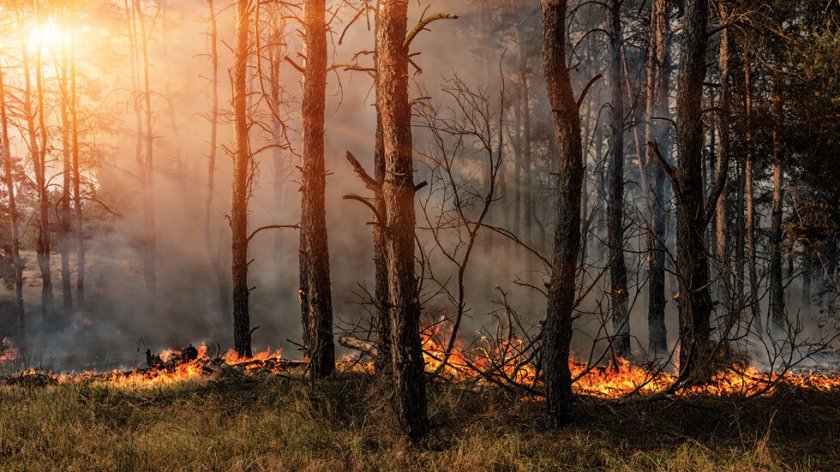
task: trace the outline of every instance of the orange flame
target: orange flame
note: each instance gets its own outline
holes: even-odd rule
[[[465,347],[461,339],[456,341],[448,356],[446,350],[447,336],[441,336],[440,327],[424,329],[421,336],[426,371],[449,381],[467,383],[480,386],[515,385],[537,392],[543,388],[533,353],[524,340],[513,337],[505,341],[496,341],[482,337],[475,344]],[[196,347],[199,356],[191,360],[184,358],[182,351],[169,349],[159,353],[164,365],[158,367],[128,371],[115,371],[103,373],[90,371],[79,374],[62,374],[57,376],[30,369],[21,374],[49,383],[98,381],[106,381],[114,385],[135,387],[168,385],[184,382],[205,381],[224,368],[234,368],[241,372],[257,374],[277,374],[289,368],[290,362],[283,359],[281,351],[268,348],[250,357],[241,357],[231,349],[215,360],[208,357],[206,345]],[[570,371],[574,381],[573,390],[578,394],[604,398],[620,398],[632,395],[649,395],[663,393],[676,381],[676,373],[667,371],[653,371],[619,358],[614,366],[601,367],[574,360],[570,361]],[[771,391],[777,384],[786,384],[793,387],[823,391],[840,390],[840,374],[824,375],[817,373],[802,374],[789,372],[784,374],[764,373],[753,367],[733,368],[717,375],[707,384],[683,390],[682,395],[755,395]],[[361,360],[352,356],[346,356],[338,361],[338,370],[342,372],[374,372],[373,363],[367,358]],[[0,362],[17,357],[17,351],[5,338],[0,345]]]

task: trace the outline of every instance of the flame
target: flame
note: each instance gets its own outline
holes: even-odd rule
[[[450,380],[483,384],[513,384],[534,390],[541,390],[541,378],[524,340],[511,336],[508,340],[492,341],[482,336],[478,344],[468,348],[463,348],[457,340],[444,366],[445,348],[439,328],[431,328],[423,331],[421,337],[427,372],[437,374]],[[633,395],[649,395],[665,393],[677,380],[676,372],[659,369],[653,370],[620,358],[611,366],[593,366],[579,360],[572,354],[570,369],[573,380],[573,390],[578,394],[604,398],[621,398]],[[840,374],[836,373],[829,375],[812,372],[801,373],[787,372],[783,374],[765,373],[753,367],[734,366],[732,368],[716,375],[707,384],[690,387],[680,392],[685,395],[746,395],[750,396],[771,392],[776,386],[784,384],[800,388],[824,391],[840,389]]]
[[[535,393],[543,389],[541,374],[536,366],[534,351],[525,340],[511,336],[501,342],[483,337],[467,347],[461,339],[456,340],[448,356],[445,349],[449,339],[438,326],[422,330],[421,337],[426,372],[447,381],[466,383],[479,386],[515,385]],[[47,384],[104,381],[117,386],[135,387],[164,386],[184,382],[207,381],[227,367],[246,374],[279,374],[292,366],[306,364],[283,359],[281,350],[268,348],[249,357],[243,357],[231,350],[216,358],[208,357],[207,345],[196,346],[197,357],[189,360],[182,350],[166,349],[159,354],[162,365],[145,369],[105,372],[89,371],[78,374],[57,374],[31,369],[25,371],[11,383],[28,383]],[[621,398],[632,395],[651,395],[665,393],[677,379],[676,372],[650,369],[620,358],[611,366],[594,366],[571,357],[570,370],[574,382],[573,389],[577,394],[603,398]],[[708,384],[682,389],[682,395],[756,395],[770,392],[779,385],[822,391],[840,390],[840,375],[810,372],[777,374],[761,372],[756,367],[735,367],[714,376]],[[361,359],[348,355],[336,362],[339,372],[373,373],[373,362],[367,357]],[[17,350],[4,338],[0,343],[0,362],[16,359]]]
[[[0,364],[6,362],[10,362],[16,360],[18,356],[18,350],[14,346],[11,341],[6,338],[2,338],[0,341]]]

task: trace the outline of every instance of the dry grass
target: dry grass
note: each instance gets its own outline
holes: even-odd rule
[[[576,425],[555,432],[544,426],[541,401],[510,397],[500,392],[474,392],[452,385],[436,385],[430,389],[430,415],[435,428],[429,440],[417,446],[406,443],[395,430],[387,400],[375,383],[363,377],[344,376],[314,387],[298,378],[269,378],[258,380],[234,380],[146,389],[115,388],[106,384],[66,385],[44,388],[0,387],[0,469],[4,471],[31,470],[127,471],[138,470],[298,470],[359,471],[378,470],[413,471],[466,470],[530,471],[537,470],[660,470],[665,471],[840,470],[840,394],[791,391],[748,402],[721,398],[627,403],[620,405],[594,400],[579,400]]]

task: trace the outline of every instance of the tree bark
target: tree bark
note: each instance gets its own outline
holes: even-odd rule
[[[63,305],[64,309],[70,309],[72,305],[72,287],[70,265],[70,253],[72,240],[71,235],[71,192],[73,172],[71,162],[72,158],[71,137],[71,130],[72,126],[69,114],[70,100],[70,92],[68,88],[69,79],[67,46],[65,45],[62,51],[61,76],[61,123],[62,145],[62,192],[59,221],[62,289]]]
[[[391,324],[389,316],[389,301],[388,268],[386,256],[387,246],[385,221],[376,221],[373,230],[374,264],[375,268],[374,308],[375,312],[374,328],[376,335],[378,351],[375,361],[376,373],[386,373],[390,371],[390,340]],[[382,189],[386,175],[382,123],[377,103],[377,116],[374,159],[374,177],[379,186],[375,193],[374,200],[374,205],[379,215],[386,215],[386,209]]]
[[[325,92],[327,67],[327,45],[324,0],[307,0],[304,6],[304,33],[306,53],[306,63],[302,104],[303,134],[300,241],[301,309],[309,339],[305,346],[310,362],[310,372],[313,378],[320,378],[330,375],[335,369],[335,351],[332,327],[333,320],[330,279],[330,272],[325,209],[325,185],[326,175],[324,157]]]
[[[70,103],[72,154],[72,174],[73,190],[72,194],[74,210],[73,217],[73,234],[76,245],[77,257],[76,269],[77,273],[76,287],[77,295],[77,305],[79,309],[84,309],[86,305],[86,291],[85,287],[86,279],[86,249],[84,236],[83,213],[81,189],[81,173],[78,112],[79,113],[76,63],[75,52],[72,52],[70,60]],[[74,38],[73,51],[75,51],[75,35]]]
[[[621,29],[620,0],[609,0],[607,11],[607,27],[610,37],[610,60],[608,72],[610,93],[609,135],[610,147],[608,161],[608,209],[607,214],[609,263],[610,277],[610,307],[614,333],[613,348],[616,356],[627,358],[631,354],[628,304],[627,273],[624,256],[624,223],[623,219],[624,191],[624,94],[622,71],[622,51],[623,37]]]
[[[0,117],[2,136],[2,145],[4,176],[4,182],[6,187],[8,202],[9,227],[11,242],[11,250],[14,269],[15,303],[15,315],[18,325],[18,332],[23,336],[25,327],[25,316],[23,294],[23,262],[20,255],[20,247],[19,222],[17,210],[17,203],[12,166],[12,159],[10,147],[6,101],[7,97],[4,82],[4,72],[0,66]]]
[[[251,159],[249,145],[249,136],[247,118],[247,68],[249,53],[249,0],[237,0],[236,33],[232,79],[233,94],[232,99],[234,134],[234,156],[231,219],[232,245],[232,285],[234,340],[235,349],[240,356],[252,356],[249,311],[248,262],[248,203],[250,168]]]
[[[411,110],[408,98],[408,45],[406,41],[408,0],[380,0],[377,5],[376,66],[377,107],[381,116],[385,165],[385,178],[382,188],[387,224],[386,253],[390,302],[392,378],[395,390],[395,408],[398,421],[404,433],[417,440],[428,432],[424,371],[424,364],[419,333],[420,306],[417,282],[415,278],[415,222],[411,116]]]
[[[665,240],[667,232],[664,192],[665,174],[662,168],[655,160],[652,149],[647,147],[645,157],[645,171],[647,196],[649,205],[648,228],[646,243],[648,255],[649,287],[648,314],[649,349],[656,360],[667,355],[667,333],[665,323]],[[655,0],[652,4],[650,23],[651,34],[649,51],[647,79],[646,116],[646,142],[656,142],[660,152],[666,160],[671,156],[671,142],[665,120],[669,117],[668,98],[670,79],[670,40],[671,36],[670,19],[672,5],[670,0]]]
[[[679,356],[680,379],[692,381],[703,380],[707,373],[706,366],[711,356],[710,327],[711,300],[708,287],[709,279],[709,269],[704,234],[708,223],[704,200],[704,184],[702,172],[703,127],[701,101],[706,70],[705,57],[708,39],[706,28],[708,12],[708,0],[686,0],[684,7],[684,20],[677,102],[677,143],[680,163],[676,170],[677,256],[677,268],[680,291],[680,352]]]
[[[545,378],[547,407],[549,418],[557,425],[567,424],[571,419],[573,403],[569,365],[570,344],[572,333],[572,317],[576,295],[576,276],[580,242],[580,220],[583,165],[580,130],[580,119],[567,68],[565,48],[566,37],[565,22],[567,0],[541,0],[543,35],[544,72],[558,146],[559,169],[558,173],[554,246],[548,293],[547,310],[543,334],[542,360]]]
[[[747,51],[745,55],[744,67],[745,89],[745,119],[746,123],[745,136],[745,146],[746,150],[744,175],[745,183],[745,227],[747,242],[747,259],[749,283],[749,303],[751,316],[750,325],[759,337],[763,331],[761,314],[758,299],[758,282],[756,260],[756,241],[753,187],[753,150],[752,127],[752,91],[750,57]]]
[[[35,73],[36,77],[36,97],[33,98],[31,82],[31,71],[30,56],[24,47],[23,59],[24,85],[24,97],[23,106],[28,132],[30,157],[33,165],[38,196],[38,233],[36,243],[37,261],[42,277],[42,288],[41,303],[42,315],[47,319],[51,319],[54,312],[50,263],[49,212],[48,192],[46,186],[46,164],[45,159],[46,135],[47,131],[45,126],[41,59],[40,49],[36,55]],[[37,112],[33,109],[33,99],[38,99]]]
[[[772,133],[773,161],[773,191],[771,213],[770,253],[770,316],[772,323],[773,334],[778,338],[784,336],[787,326],[784,301],[784,287],[782,269],[782,249],[783,175],[783,157],[784,151],[782,139],[783,115],[782,99],[778,89],[773,95],[773,126]]]
[[[715,169],[718,176],[724,175],[728,171],[722,167],[729,162],[730,135],[729,131],[730,121],[731,93],[729,83],[729,58],[730,46],[728,29],[722,29],[719,50],[720,90],[720,109],[718,123],[718,156]],[[716,204],[715,235],[718,271],[717,276],[718,280],[717,285],[718,299],[727,310],[730,319],[734,318],[730,296],[731,284],[729,270],[728,245],[727,192],[723,191],[718,198]],[[727,14],[726,7],[721,3],[719,16],[722,23],[727,20]]]

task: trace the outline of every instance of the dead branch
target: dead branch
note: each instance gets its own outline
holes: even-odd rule
[[[447,19],[458,19],[457,15],[445,13],[439,13],[428,17],[422,18],[417,23],[407,35],[403,43],[406,48],[410,47],[410,45],[415,38],[421,31],[426,30],[426,26],[435,21]]]

